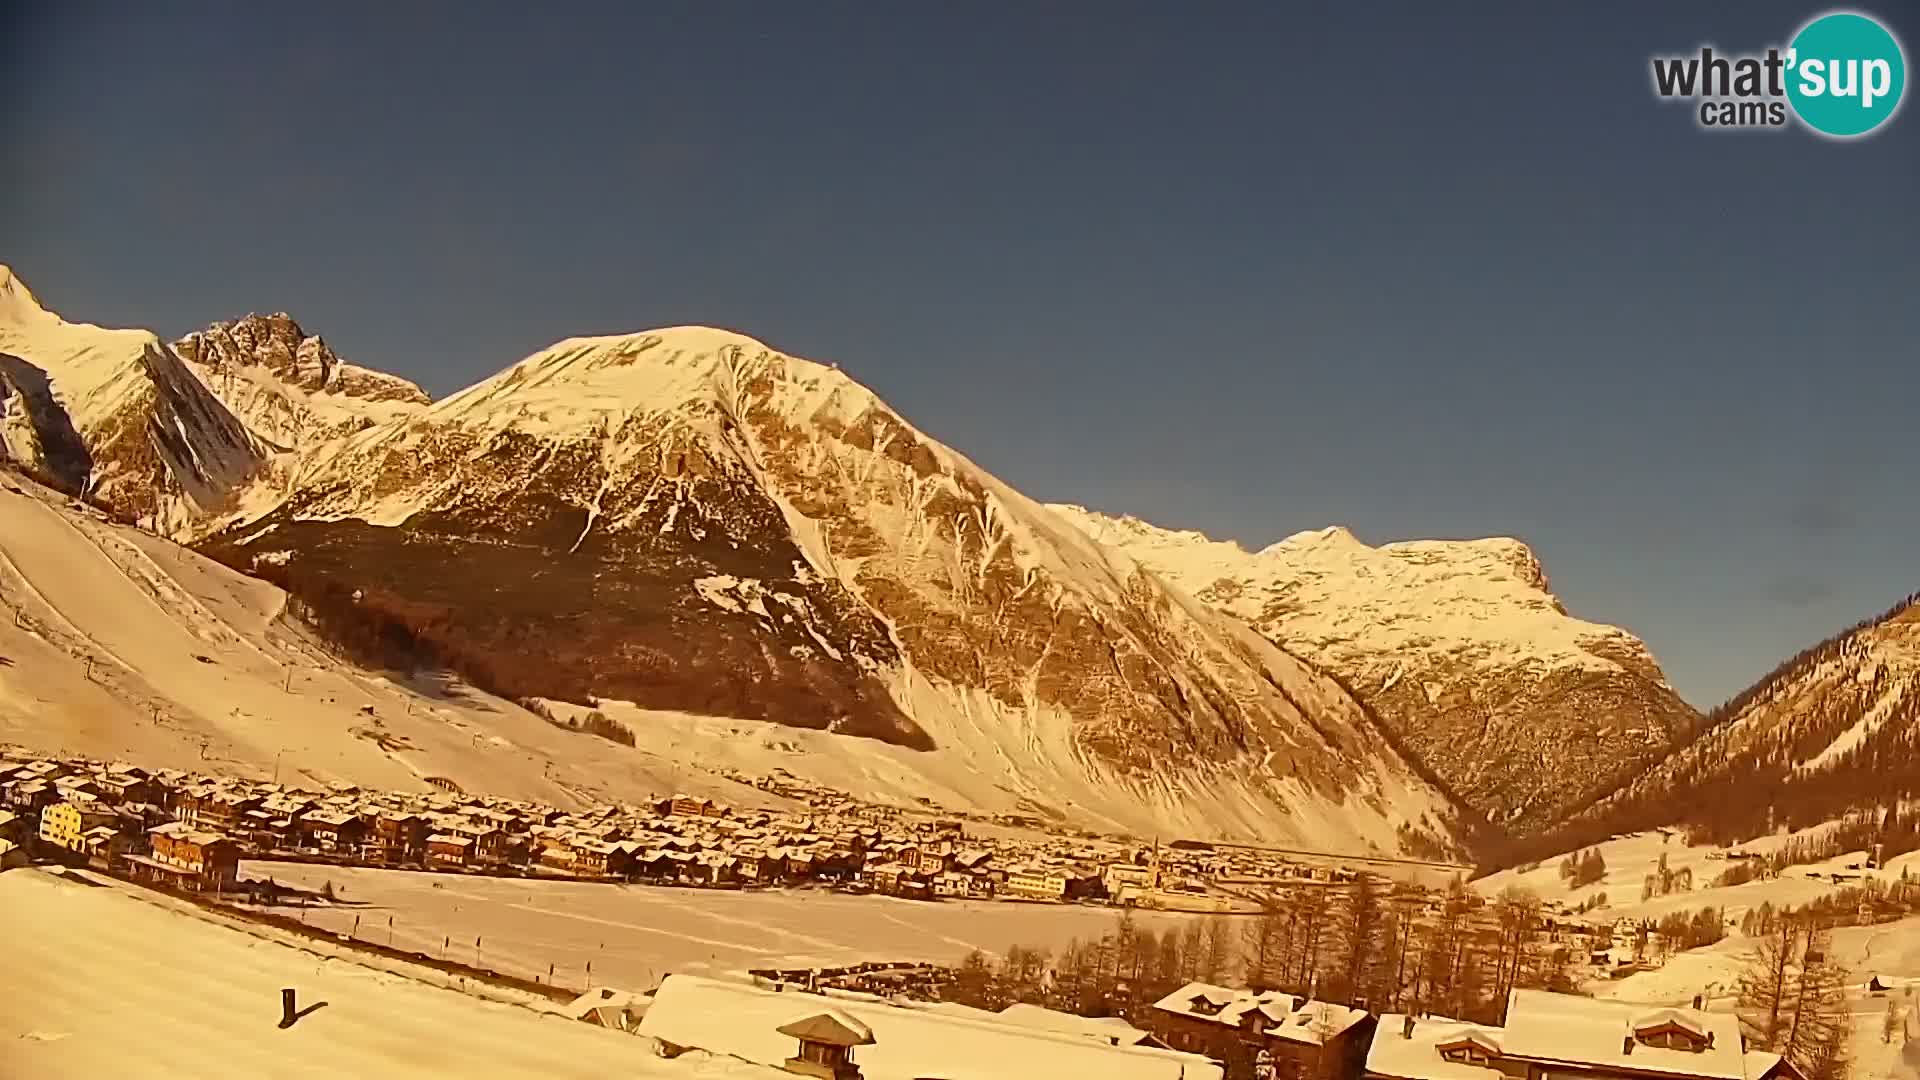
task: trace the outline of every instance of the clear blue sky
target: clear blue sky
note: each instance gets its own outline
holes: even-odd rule
[[[1920,587],[1920,113],[1911,101],[1888,130],[1862,143],[1832,144],[1799,132],[1710,136],[1649,91],[1650,54],[1779,45],[1818,8],[1781,3],[1368,5],[1069,4],[1038,18],[1011,6],[718,3],[525,5],[17,5],[0,16],[1,257],[65,315],[176,334],[251,310],[288,310],[350,357],[448,392],[562,336],[692,322],[733,326],[798,355],[838,362],[921,426],[1027,492],[1263,544],[1297,530],[1344,522],[1366,540],[1511,534],[1532,542],[1574,612],[1641,632],[1689,699],[1711,705],[1794,651]],[[1920,21],[1904,3],[1876,12],[1920,55]]]

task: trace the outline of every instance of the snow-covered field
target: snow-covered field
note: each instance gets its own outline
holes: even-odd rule
[[[641,1076],[698,1080],[742,1080],[783,1075],[763,1067],[697,1053],[668,1062],[657,1057],[650,1040],[566,1019],[544,1004],[490,988],[484,998],[421,980],[445,977],[418,969],[382,970],[322,944],[290,944],[257,927],[231,926],[164,898],[80,875],[17,870],[0,874],[0,926],[7,926],[0,991],[0,1077],[572,1077]],[[294,988],[306,1013],[290,1028],[279,1030],[281,988]]]
[[[1920,979],[1920,917],[1873,926],[1837,928],[1832,935],[1832,955],[1849,970],[1847,999],[1855,1027],[1853,1077],[1857,1080],[1911,1080],[1920,1073]],[[1739,972],[1753,941],[1736,935],[1712,946],[1672,956],[1663,967],[1616,981],[1595,983],[1588,988],[1598,997],[1656,1005],[1686,1006],[1696,994],[1706,996],[1708,1009],[1731,1010],[1736,1000]],[[1890,1002],[1905,1035],[1883,1042],[1885,1018]],[[1890,990],[1873,992],[1865,985],[1876,975]]]
[[[1526,872],[1505,871],[1474,883],[1484,895],[1494,895],[1510,885],[1520,885],[1547,899],[1576,905],[1602,892],[1610,903],[1588,915],[1589,919],[1652,918],[1706,906],[1723,907],[1731,920],[1766,902],[1775,907],[1801,905],[1843,887],[1829,875],[1864,873],[1848,867],[1864,861],[1864,853],[1848,853],[1826,861],[1787,868],[1779,878],[1720,888],[1709,887],[1712,879],[1730,865],[1725,848],[1687,847],[1679,835],[1654,831],[1621,836],[1598,846],[1609,868],[1604,881],[1573,890],[1558,876],[1558,857]],[[1849,1001],[1855,1024],[1853,1077],[1857,1080],[1912,1080],[1920,1075],[1920,936],[1920,917],[1873,926],[1841,927],[1832,931],[1832,955],[1849,970]],[[1704,995],[1710,1009],[1730,1010],[1737,995],[1738,976],[1753,941],[1734,933],[1715,945],[1674,955],[1658,968],[1615,981],[1597,980],[1586,988],[1598,997],[1654,1005],[1687,1005],[1695,995]],[[1670,871],[1692,870],[1694,889],[1641,901],[1641,883],[1665,854]],[[1735,845],[1736,850],[1765,853],[1830,826],[1819,826],[1796,833],[1773,835]],[[1873,875],[1896,880],[1905,868],[1920,870],[1920,852],[1892,858]],[[1889,1001],[1900,1016],[1907,1037],[1883,1043],[1882,1032]],[[1865,985],[1875,975],[1893,988],[1885,992],[1870,992]]]
[[[958,961],[974,948],[998,956],[1014,943],[1056,950],[1071,938],[1094,939],[1114,928],[1120,914],[1111,908],[979,901],[930,902],[796,890],[747,892],[503,879],[281,863],[247,862],[242,873],[315,889],[330,880],[347,906],[305,909],[309,924],[348,932],[358,917],[361,936],[385,944],[388,916],[394,916],[394,946],[438,952],[450,935],[452,959],[471,963],[480,937],[480,960],[497,971],[546,978],[549,963],[562,984],[579,986],[591,960],[595,981],[637,989],[649,988],[670,972],[724,973],[764,966],[816,966],[879,960]],[[1159,931],[1183,925],[1187,915],[1142,912],[1136,923]]]
[[[1676,911],[1693,911],[1704,906],[1722,907],[1733,920],[1765,902],[1776,908],[1802,905],[1844,887],[1848,882],[1836,883],[1831,875],[1862,875],[1896,881],[1906,866],[1920,872],[1920,851],[1891,859],[1878,872],[1849,869],[1867,859],[1864,852],[1846,853],[1825,861],[1787,867],[1779,877],[1726,887],[1710,887],[1715,877],[1737,863],[1724,857],[1729,850],[1765,853],[1830,827],[1824,825],[1790,834],[1784,833],[1737,844],[1734,848],[1688,847],[1679,834],[1651,831],[1618,837],[1597,846],[1608,868],[1603,880],[1574,890],[1558,874],[1558,856],[1528,871],[1503,871],[1475,881],[1475,888],[1490,897],[1515,884],[1545,899],[1576,906],[1604,893],[1608,904],[1593,911],[1589,918],[1610,920],[1624,917],[1656,919]],[[1692,871],[1692,889],[1641,900],[1642,883],[1665,854],[1670,872]]]

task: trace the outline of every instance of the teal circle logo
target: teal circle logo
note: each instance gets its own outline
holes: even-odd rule
[[[1854,12],[1835,12],[1818,17],[1803,27],[1791,41],[1788,56],[1787,96],[1796,115],[1813,130],[1830,137],[1847,138],[1868,134],[1891,118],[1902,101],[1905,85],[1905,58],[1897,39],[1876,20]]]

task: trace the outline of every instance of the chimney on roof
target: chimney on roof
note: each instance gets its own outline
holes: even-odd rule
[[[1692,1008],[1698,1010],[1702,1008],[1703,1002],[1703,995],[1696,994],[1692,999]]]
[[[1623,1054],[1630,1055],[1633,1049],[1636,1040],[1633,1034],[1630,1032],[1623,1036]]]
[[[1412,1037],[1415,1029],[1416,1023],[1415,1017],[1410,1013],[1404,1017],[1403,1028],[1403,1038],[1410,1040]]]
[[[296,990],[292,988],[283,988],[281,992],[282,996],[283,1016],[278,1026],[283,1029],[291,1027],[298,1018],[296,1003]]]

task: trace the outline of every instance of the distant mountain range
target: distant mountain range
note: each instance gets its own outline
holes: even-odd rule
[[[149,333],[70,324],[42,308],[18,278],[0,267],[0,451],[51,484],[101,500],[144,525],[286,588],[312,610],[363,623],[399,657],[429,657],[508,697],[593,704],[644,725],[648,714],[723,718],[771,746],[792,743],[791,770],[867,778],[878,789],[1146,832],[1270,839],[1322,848],[1443,853],[1474,837],[1543,835],[1627,792],[1634,777],[1677,761],[1704,721],[1673,692],[1644,644],[1625,631],[1568,616],[1526,545],[1507,539],[1366,545],[1339,528],[1298,535],[1260,551],[1074,507],[1037,504],[922,432],[845,374],[729,332],[693,326],[564,341],[438,403],[406,380],[346,362],[287,315],[246,316],[164,344]]]

